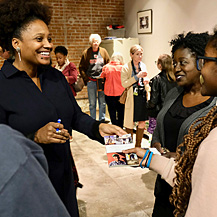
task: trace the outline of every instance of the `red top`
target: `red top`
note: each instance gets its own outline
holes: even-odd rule
[[[68,82],[72,91],[74,96],[76,96],[76,93],[73,87],[73,85],[77,80],[77,76],[79,73],[77,70],[77,69],[74,63],[70,62],[64,69],[62,72],[63,75],[68,77],[69,82],[68,80]]]
[[[121,72],[123,65],[119,63],[112,61],[104,66],[103,65],[101,76],[99,77],[105,78],[104,93],[108,96],[120,96],[124,90],[125,88],[122,86],[121,81]]]

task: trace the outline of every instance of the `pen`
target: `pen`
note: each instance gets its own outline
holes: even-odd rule
[[[59,119],[58,118],[57,123],[61,123],[61,119]],[[59,128],[56,128],[56,132],[59,132]]]

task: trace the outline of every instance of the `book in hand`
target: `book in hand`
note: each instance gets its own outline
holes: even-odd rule
[[[134,153],[125,154],[121,152],[124,150],[130,149],[135,147],[135,146],[132,139],[131,134],[127,134],[120,137],[116,136],[118,135],[105,136],[104,139],[106,147],[108,162],[109,167],[128,166],[139,166],[139,161],[138,156]]]

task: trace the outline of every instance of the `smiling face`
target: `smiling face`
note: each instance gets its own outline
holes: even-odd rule
[[[194,55],[192,55],[191,51],[187,48],[180,48],[175,51],[174,56],[173,64],[174,64],[175,75],[177,83],[180,86],[186,86],[186,87],[195,85],[199,84],[199,80],[200,72],[197,70],[196,65],[196,59]]]
[[[201,71],[202,76],[204,80],[203,84],[202,82],[201,94],[207,96],[217,96],[217,63],[214,61],[206,61]],[[205,50],[205,56],[209,57],[213,57],[217,58],[217,50],[210,45],[208,44]]]
[[[64,65],[66,60],[66,56],[64,54],[60,53],[56,53],[56,58],[57,62],[60,67]]]
[[[50,54],[53,48],[53,44],[51,42],[51,36],[49,32],[48,27],[42,20],[37,19],[29,23],[26,28],[22,31],[21,37],[23,38],[19,39],[12,39],[12,44],[14,40],[14,47],[16,50],[16,46],[20,48],[21,52],[21,57],[22,65],[26,66],[27,67],[32,67],[40,65],[46,65],[50,64]]]

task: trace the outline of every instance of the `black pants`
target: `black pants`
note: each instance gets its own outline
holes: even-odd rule
[[[120,96],[106,96],[105,94],[105,100],[107,104],[108,108],[108,110],[112,124],[116,125],[122,128],[123,128],[124,112],[124,105],[120,103],[119,104],[119,100]]]
[[[174,209],[174,207],[169,201],[169,196],[170,196],[172,192],[172,188],[167,182],[162,179],[160,175],[158,175],[156,181],[155,185],[155,189],[154,193],[156,198],[152,215],[152,217],[174,217],[173,213]]]

